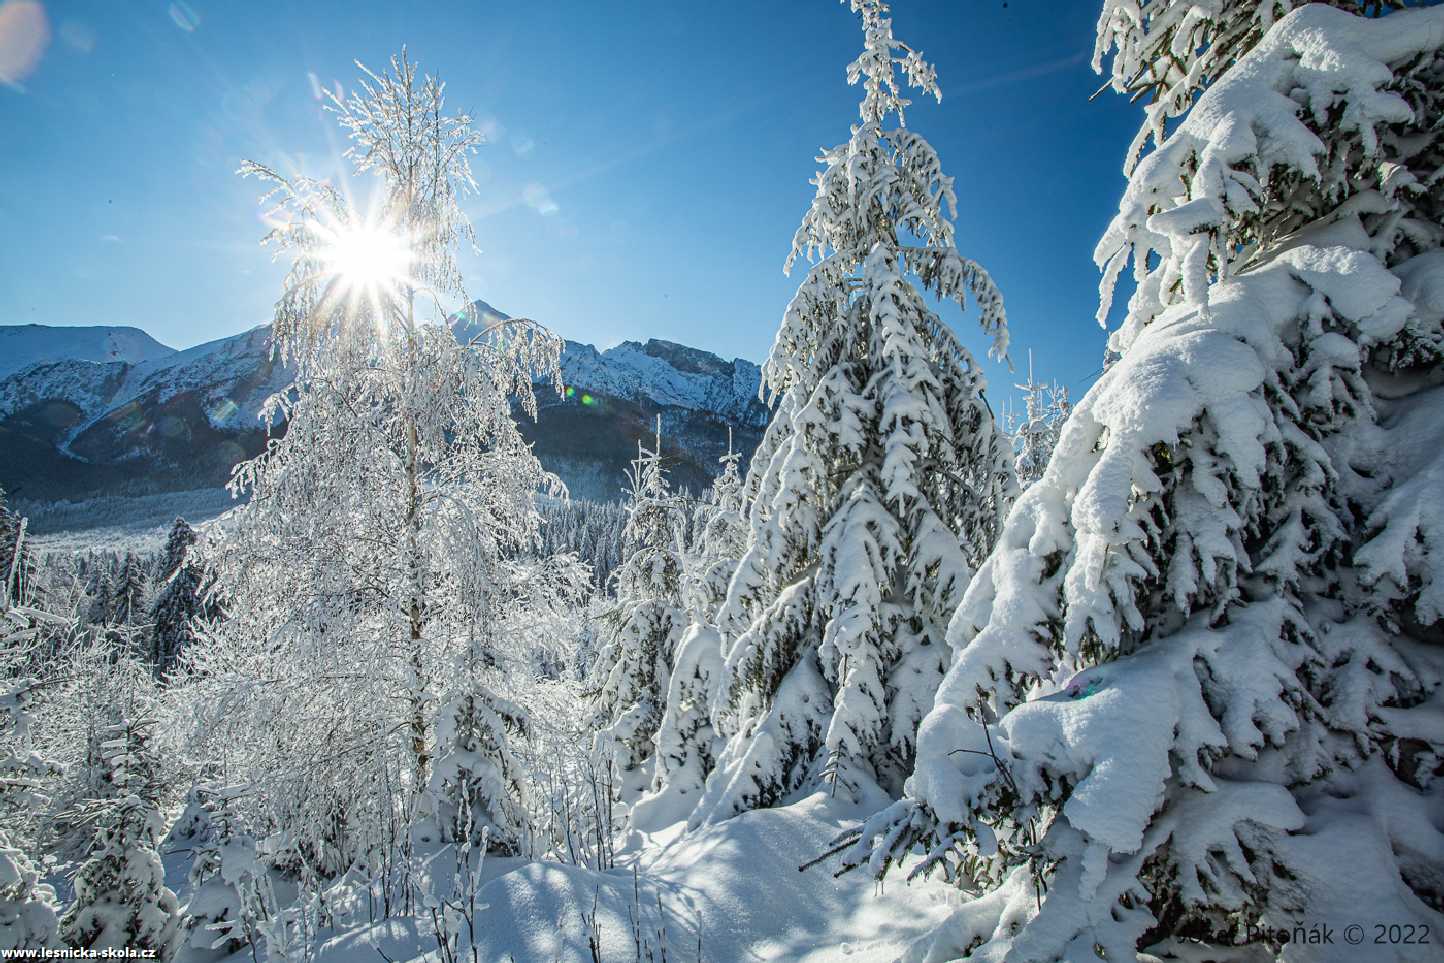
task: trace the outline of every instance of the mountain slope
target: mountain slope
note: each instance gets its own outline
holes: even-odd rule
[[[176,354],[175,349],[160,344],[139,328],[116,326],[75,326],[57,327],[30,324],[0,327],[0,379],[37,363],[62,360],[75,360],[99,363],[120,362],[132,365]]]
[[[94,360],[92,347],[108,335],[77,342],[65,328],[25,327],[28,350],[41,359],[0,379],[0,485],[34,500],[192,489],[225,483],[233,463],[263,451],[266,434],[258,415],[266,398],[287,383],[290,373],[270,360],[267,326],[184,350],[130,360]],[[749,454],[767,421],[767,411],[757,398],[760,371],[745,360],[726,361],[705,351],[664,341],[626,342],[606,350],[566,341],[561,364],[568,391],[559,396],[547,386],[538,386],[540,420],[522,426],[546,466],[560,475],[577,497],[617,498],[638,438],[651,433],[655,416],[663,416],[664,450],[676,483],[698,491],[710,480],[731,428],[738,449]],[[471,323],[456,325],[459,338],[476,336],[484,323],[507,317],[482,301],[475,303]],[[0,338],[17,329],[0,327]]]

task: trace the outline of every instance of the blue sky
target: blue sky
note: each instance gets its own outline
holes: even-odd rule
[[[46,34],[18,85],[0,85],[0,225],[0,323],[135,324],[176,348],[231,334],[268,319],[283,271],[260,246],[259,185],[233,175],[243,157],[323,175],[337,169],[338,132],[315,98],[316,85],[351,87],[357,58],[377,68],[400,46],[447,81],[450,104],[473,113],[492,141],[475,160],[481,194],[467,202],[482,252],[464,259],[469,292],[512,314],[536,317],[567,337],[600,345],[657,336],[760,362],[801,274],[781,274],[791,237],[810,198],[817,148],[845,140],[860,97],[843,76],[861,41],[854,17],[834,0],[566,2],[312,0],[306,3],[51,0],[43,4]],[[1032,347],[1038,372],[1083,391],[1100,365],[1104,337],[1094,322],[1097,278],[1090,254],[1122,191],[1121,160],[1139,113],[1112,93],[1087,101],[1100,82],[1087,66],[1097,5],[1078,0],[897,0],[894,32],[936,62],[944,98],[915,105],[908,122],[934,144],[959,193],[958,248],[987,266],[1004,291],[1020,370]],[[16,57],[15,29],[36,33],[33,0],[22,17],[0,0],[0,59]],[[959,331],[981,354],[984,342],[961,316]],[[1010,376],[990,365],[995,401]]]

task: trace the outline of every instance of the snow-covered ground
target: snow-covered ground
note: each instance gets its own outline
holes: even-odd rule
[[[691,960],[699,953],[704,960],[892,960],[907,942],[937,925],[958,893],[939,883],[891,886],[879,893],[865,873],[834,879],[826,863],[800,873],[798,867],[819,855],[845,826],[867,814],[819,793],[785,808],[747,813],[723,823],[680,835],[680,825],[648,841],[629,864],[605,875],[551,863],[530,863],[492,881],[481,891],[486,910],[481,959],[553,960],[588,959],[586,920],[594,895],[604,960],[632,959],[635,951],[629,912],[640,902],[646,933],[665,925],[671,959]],[[633,891],[632,866],[637,869],[637,900]]]
[[[834,879],[830,863],[799,872],[798,866],[822,853],[837,834],[866,813],[869,807],[845,805],[819,793],[783,808],[755,811],[683,835],[680,824],[639,842],[638,848],[619,856],[617,869],[601,873],[562,863],[491,858],[483,868],[475,928],[478,961],[592,961],[588,940],[594,919],[603,963],[645,959],[648,946],[658,961],[883,961],[896,959],[905,946],[938,925],[957,904],[961,893],[936,880],[877,888],[865,872]],[[369,921],[365,898],[352,901],[354,917],[318,934],[314,959],[321,963],[369,963],[437,958],[435,933],[428,922],[405,919]],[[186,859],[167,857],[168,883],[185,898]],[[450,861],[444,852],[432,861],[445,867]],[[249,949],[231,959],[250,959]],[[638,930],[644,945],[639,957]]]

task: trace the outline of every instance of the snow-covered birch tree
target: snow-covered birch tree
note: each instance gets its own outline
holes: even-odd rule
[[[559,340],[532,321],[514,318],[483,326],[445,306],[466,302],[455,251],[472,236],[458,198],[474,188],[469,159],[482,141],[466,114],[446,114],[443,83],[420,74],[403,52],[382,75],[365,70],[360,92],[329,104],[351,141],[346,154],[359,180],[376,186],[374,206],[362,213],[334,186],[248,163],[241,170],[272,186],[269,243],[293,259],[272,329],[276,351],[299,367],[296,384],[270,400],[268,414],[288,426],[261,457],[236,467],[231,489],[250,496],[203,550],[228,613],[190,665],[202,696],[203,740],[267,789],[265,819],[286,826],[297,857],[333,873],[367,852],[398,845],[396,826],[470,804],[441,798],[432,771],[434,759],[455,747],[435,745],[435,720],[443,700],[490,700],[479,675],[459,668],[496,643],[494,606],[526,572],[513,562],[538,544],[537,493],[564,493],[522,440],[511,405],[535,417],[534,377],[558,381]],[[481,739],[468,726],[446,725],[442,734],[468,734],[476,753],[502,752],[507,733],[497,725]],[[478,687],[468,694],[440,684],[464,676]],[[493,724],[496,714],[479,713],[476,724]]]
[[[1444,8],[1361,17],[1315,4],[1268,24],[1267,4],[1229,4],[1204,34],[1160,46],[1146,24],[1203,22],[1204,4],[1155,2],[1142,29],[1118,32],[1111,2],[1100,25],[1102,49],[1118,44],[1114,69],[1210,84],[1165,130],[1132,170],[1119,211],[1098,247],[1106,316],[1113,278],[1131,261],[1139,285],[1112,343],[1119,357],[1072,413],[1046,475],[1023,495],[949,627],[955,658],[920,735],[908,796],[864,825],[844,861],[879,873],[916,852],[912,875],[937,869],[984,894],[962,908],[915,958],[1131,959],[1144,950],[1156,958],[1316,958],[1306,940],[1283,943],[1274,934],[1317,920],[1369,918],[1438,929],[1444,835],[1437,824],[1444,736],[1435,725],[1441,694],[1439,452],[1444,264],[1440,169]],[[1198,37],[1245,37],[1257,42],[1220,60]],[[1395,945],[1388,959],[1427,959],[1430,947]]]
[[[28,541],[27,520],[9,507],[4,489],[0,486],[0,604],[7,605],[33,602],[38,588],[34,583],[35,561]]]
[[[864,48],[846,75],[865,92],[849,140],[820,154],[815,198],[794,238],[788,269],[802,256],[815,260],[785,313],[763,375],[777,408],[749,471],[748,543],[719,615],[726,671],[711,718],[727,741],[692,820],[697,824],[776,803],[795,790],[827,780],[844,789],[875,780],[897,793],[913,754],[913,735],[946,665],[943,630],[973,571],[991,545],[1014,486],[1006,442],[983,395],[984,382],[975,360],[924,300],[925,293],[960,303],[971,296],[997,357],[1006,352],[1007,332],[1001,298],[986,272],[952,245],[957,194],[930,144],[904,125],[906,85],[940,98],[934,70],[918,52],[894,38],[886,3],[853,0],[864,31]]]

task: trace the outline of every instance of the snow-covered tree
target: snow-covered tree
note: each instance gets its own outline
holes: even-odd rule
[[[975,360],[925,301],[925,293],[960,304],[970,293],[998,357],[1006,350],[1006,324],[1000,296],[985,271],[953,248],[954,187],[928,142],[904,126],[904,84],[940,97],[933,67],[894,36],[885,3],[853,0],[865,34],[864,52],[848,67],[848,78],[865,92],[849,141],[821,153],[816,198],[796,234],[788,267],[801,255],[817,258],[785,313],[762,377],[777,409],[749,470],[748,544],[719,615],[727,672],[711,717],[727,741],[693,821],[701,822],[776,803],[792,791],[827,778],[844,788],[875,780],[898,792],[913,752],[913,734],[945,667],[944,627],[974,569],[990,546],[1014,486],[1005,440],[982,394],[984,382]]]
[[[297,382],[269,402],[268,413],[288,426],[261,457],[236,467],[231,489],[250,496],[201,552],[228,613],[188,668],[205,697],[198,737],[241,769],[227,770],[268,787],[262,819],[285,828],[301,872],[331,875],[377,847],[397,845],[393,819],[428,818],[438,802],[427,795],[438,747],[433,734],[443,683],[472,646],[497,643],[485,630],[512,583],[528,574],[512,560],[534,549],[539,535],[538,492],[564,493],[527,447],[512,415],[513,402],[534,418],[533,377],[559,382],[559,340],[525,318],[483,325],[441,309],[442,299],[465,300],[455,250],[472,235],[457,198],[474,187],[468,160],[481,141],[467,116],[445,114],[444,87],[401,55],[384,74],[365,73],[359,94],[330,103],[352,143],[347,152],[357,175],[376,184],[378,206],[363,215],[335,187],[249,163],[241,169],[274,187],[269,242],[294,257],[274,323],[275,350],[298,366]],[[500,727],[472,739],[481,752],[505,745],[506,732]],[[417,315],[434,301],[436,324]],[[499,717],[480,713],[470,717],[480,726]],[[328,765],[307,763],[319,751]]]
[[[217,606],[204,600],[205,588],[202,573],[189,556],[191,547],[197,539],[196,533],[183,518],[177,518],[168,537],[163,556],[160,574],[161,584],[152,603],[149,617],[151,637],[150,657],[157,676],[163,676],[174,664],[177,654],[195,639],[193,622],[199,618],[215,618]]]
[[[32,709],[39,690],[35,679],[12,677],[10,670],[24,663],[38,636],[34,615],[5,605],[0,608],[0,950],[34,950],[52,945],[56,930],[58,908],[53,887],[40,881],[41,871],[33,856],[37,834],[33,821],[48,805],[47,785],[59,774],[56,765],[35,752],[32,733]]]
[[[1034,377],[1030,350],[1028,381],[1014,386],[1024,394],[1024,412],[1009,429],[1013,442],[1015,472],[1021,489],[1025,489],[1041,477],[1060,436],[1062,425],[1071,410],[1067,389],[1055,383],[1049,384],[1037,381]]]
[[[8,605],[34,602],[37,587],[34,583],[35,561],[28,541],[27,520],[8,507],[5,490],[0,486],[0,605]]]
[[[1210,51],[1189,39],[1156,54],[1180,62],[1145,69],[1215,80],[1133,169],[1120,209],[1096,251],[1106,284],[1131,260],[1140,285],[1112,342],[1120,356],[1072,412],[1045,476],[1022,496],[949,627],[955,658],[922,729],[908,796],[864,825],[844,862],[881,872],[917,851],[913,874],[938,869],[983,892],[914,953],[918,958],[1121,959],[1315,958],[1306,942],[1279,943],[1272,934],[1315,920],[1366,918],[1439,928],[1444,837],[1438,824],[1444,737],[1436,724],[1444,662],[1439,646],[1441,552],[1439,498],[1444,252],[1440,252],[1444,7],[1359,17],[1320,4],[1293,11],[1208,76]],[[1156,18],[1178,18],[1203,5],[1152,3]],[[1392,946],[1389,959],[1424,959],[1433,948]]]
[[[105,596],[104,623],[116,625],[134,625],[144,623],[148,615],[151,590],[151,580],[140,557],[134,551],[128,551],[120,563],[118,570],[108,586]]]
[[[47,743],[63,750],[56,754],[64,769],[48,819],[48,846],[64,859],[83,859],[93,852],[97,838],[91,814],[106,801],[116,799],[121,791],[115,780],[115,768],[106,746],[111,728],[124,722],[127,717],[151,716],[157,709],[153,675],[136,627],[100,627],[76,634],[57,656],[63,670],[42,689],[46,697],[37,710],[46,730]]]
[[[732,446],[732,434],[729,428],[727,453],[719,458],[723,468],[694,511],[688,548],[683,560],[683,598],[692,621],[708,624],[714,623],[732,576],[746,546],[746,510],[740,465],[742,457]]]
[[[89,613],[91,588],[88,582],[83,556],[77,553],[52,553],[45,558],[37,578],[45,609],[51,613],[64,616],[68,620],[81,621]]]
[[[438,753],[431,780],[437,823],[443,839],[478,844],[485,840],[490,851],[501,854],[515,854],[526,831],[524,778],[504,736],[525,731],[526,716],[519,706],[496,697],[481,678],[464,678],[455,695],[443,702],[436,724]]]
[[[1098,24],[1093,66],[1098,71],[1112,49],[1110,84],[1117,92],[1148,98],[1146,116],[1123,164],[1125,175],[1135,179],[1151,140],[1159,154],[1168,125],[1186,113],[1201,117],[1192,107],[1200,93],[1252,49],[1269,29],[1302,3],[1294,0],[1105,0]],[[1220,259],[1224,273],[1241,268],[1281,239],[1329,212],[1350,191],[1340,183],[1357,175],[1356,165],[1327,150],[1314,161],[1320,181],[1309,185],[1310,175],[1289,164],[1291,181],[1272,183],[1266,170],[1238,172],[1216,188],[1216,203],[1227,209],[1240,248],[1231,252],[1207,250],[1218,241],[1217,231],[1198,230],[1186,258],[1193,266],[1188,278],[1199,278],[1203,260]],[[1110,336],[1109,353],[1116,358],[1140,325],[1148,323],[1161,307],[1178,299],[1183,278],[1178,269],[1127,256],[1114,230],[1130,230],[1129,241],[1147,244],[1152,233],[1180,235],[1196,221],[1201,229],[1209,218],[1200,206],[1179,205],[1179,213],[1156,225],[1114,223],[1096,253],[1102,272],[1098,317],[1101,325],[1111,308],[1114,285],[1131,260],[1137,288],[1129,304],[1128,321]],[[1396,232],[1414,223],[1427,232],[1428,216],[1416,219],[1408,214],[1414,203],[1437,204],[1415,175],[1403,176],[1413,167],[1393,161],[1396,166],[1376,171],[1379,188],[1392,197],[1397,210],[1358,213],[1365,219],[1403,220]],[[1369,19],[1407,4],[1406,0],[1324,0],[1325,4]],[[1412,147],[1397,142],[1389,152],[1402,158]],[[1429,155],[1427,148],[1412,158],[1414,168]],[[1146,207],[1146,197],[1139,193],[1133,200]],[[1428,92],[1416,91],[1409,95],[1416,100]]]
[[[246,882],[263,871],[258,865],[255,840],[236,826],[228,811],[228,789],[204,783],[193,788],[182,813],[167,839],[167,844],[186,846],[194,853],[189,874],[190,896],[182,911],[176,963],[214,963],[254,943],[255,936],[249,914],[254,909],[247,901]]]
[[[630,816],[633,827],[652,832],[688,818],[695,808],[723,745],[711,719],[711,707],[724,677],[721,638],[714,625],[693,620],[680,637],[670,671],[664,708],[654,739],[655,763],[649,792],[636,803]]]
[[[0,684],[0,823],[10,844],[33,849],[40,840],[37,822],[50,801],[50,791],[60,772],[59,765],[37,751],[33,734],[35,706],[42,683],[31,677],[5,678]],[[8,645],[22,643],[32,629],[21,614],[12,611],[0,614],[0,641]]]
[[[131,948],[152,951],[157,959],[169,961],[176,947],[180,920],[175,894],[165,886],[164,872],[156,847],[165,830],[161,801],[163,789],[152,739],[152,720],[130,719],[108,729],[103,745],[117,791],[115,799],[105,801],[95,815],[99,823],[95,850],[82,865],[75,878],[75,898],[59,921],[59,939],[72,948],[98,950]]]
[[[1319,2],[1367,17],[1408,4],[1408,0],[1167,0],[1104,0],[1098,23],[1092,65],[1100,73],[1111,51],[1109,87],[1134,99],[1145,98],[1145,120],[1129,147],[1123,169],[1128,176],[1149,147],[1161,143],[1170,122],[1187,113],[1199,94],[1257,44],[1262,36],[1291,10],[1311,2]]]
[[[649,795],[638,802],[632,813],[632,823],[639,828],[658,829],[687,817],[694,808],[721,747],[711,720],[711,709],[724,676],[720,639],[714,623],[746,544],[747,533],[743,481],[739,468],[742,456],[733,450],[730,429],[728,451],[719,460],[724,468],[693,512],[687,549],[684,554],[682,595],[690,624],[678,641],[670,669],[662,718],[654,738],[656,758]]]
[[[227,958],[256,941],[252,907],[246,891],[247,884],[264,872],[257,857],[254,839],[242,834],[217,837],[203,844],[196,852],[190,875],[191,897],[185,906],[176,958],[177,963],[209,963]]]
[[[100,560],[92,569],[90,582],[89,605],[85,614],[85,622],[94,625],[103,625],[110,622],[111,597],[114,587],[114,574],[110,565],[105,564],[104,560]]]
[[[24,852],[11,846],[4,829],[0,829],[0,950],[39,950],[53,944],[57,925],[57,901],[53,887],[40,881],[41,873],[35,862]]]
[[[632,463],[623,560],[614,576],[616,603],[604,616],[604,642],[593,667],[593,706],[598,730],[597,743],[625,781],[652,758],[654,737],[662,718],[676,644],[687,623],[682,604],[682,538],[686,519],[681,500],[670,489],[661,454],[661,420],[658,416],[653,448],[649,450],[638,442],[638,457]]]

